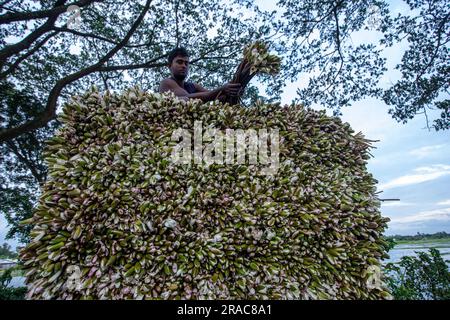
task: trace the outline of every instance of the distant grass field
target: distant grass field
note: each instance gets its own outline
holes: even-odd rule
[[[442,239],[435,239],[413,240],[400,240],[396,241],[396,246],[392,249],[395,250],[422,249],[434,248],[439,249],[450,249],[450,238],[444,238]],[[450,254],[450,252],[446,252],[449,250],[440,250],[442,255],[446,256]]]
[[[417,245],[424,244],[422,245],[432,244],[436,244],[450,246],[450,238],[444,238],[442,239],[433,239],[413,240],[395,240],[396,244],[399,245],[411,244],[412,245]]]

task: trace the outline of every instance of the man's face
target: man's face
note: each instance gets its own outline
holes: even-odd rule
[[[183,80],[187,77],[189,69],[189,58],[187,57],[180,56],[176,56],[169,67],[171,73],[174,78],[178,80]]]

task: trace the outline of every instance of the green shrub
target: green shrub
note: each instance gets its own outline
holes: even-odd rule
[[[387,276],[387,283],[394,298],[400,300],[446,300],[450,299],[450,275],[449,268],[438,250],[432,247],[428,252],[416,252],[417,257],[407,256],[402,257],[400,262],[387,264],[385,268],[385,273]]]
[[[10,283],[12,279],[12,272],[18,268],[14,267],[1,271],[0,272],[0,300],[21,300],[25,299],[25,295],[27,291],[26,287],[13,288],[8,286]]]

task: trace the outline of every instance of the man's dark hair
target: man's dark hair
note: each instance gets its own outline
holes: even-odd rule
[[[176,56],[186,57],[189,57],[189,54],[187,50],[183,47],[178,47],[174,49],[169,53],[168,60],[169,65],[171,65]]]

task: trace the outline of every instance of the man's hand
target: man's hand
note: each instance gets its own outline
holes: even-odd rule
[[[240,95],[241,88],[241,84],[237,83],[228,83],[220,87],[220,92],[221,91],[227,95],[236,97]]]

